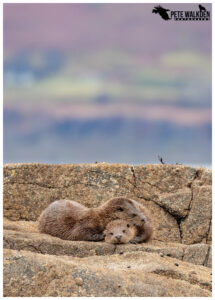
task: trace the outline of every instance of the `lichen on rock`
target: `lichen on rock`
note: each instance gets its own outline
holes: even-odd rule
[[[4,296],[55,296],[108,296],[166,297],[177,296],[211,296],[211,242],[212,236],[211,171],[201,168],[191,168],[187,166],[175,165],[147,165],[133,166],[122,164],[113,164],[99,163],[97,164],[61,165],[27,164],[10,164],[4,166],[4,246],[5,250],[4,259]],[[152,215],[155,233],[152,241],[148,243],[117,245],[108,244],[103,242],[67,241],[38,232],[36,221],[42,211],[52,202],[58,199],[71,199],[89,207],[95,207],[113,197],[124,196],[138,201],[148,208]]]

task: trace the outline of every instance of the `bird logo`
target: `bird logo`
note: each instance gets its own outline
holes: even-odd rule
[[[168,11],[170,10],[168,9],[166,9],[162,7],[159,5],[160,6],[155,6],[153,10],[152,9],[152,13],[158,14],[157,13],[161,16],[162,19],[166,20],[170,20],[169,16],[167,12]]]
[[[199,6],[199,10],[202,11],[206,11],[206,8],[204,6],[200,5]]]

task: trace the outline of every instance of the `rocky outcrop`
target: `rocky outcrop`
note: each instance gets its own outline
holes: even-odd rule
[[[159,297],[163,296],[167,297],[176,296],[211,296],[211,276],[208,268],[197,266],[166,257],[161,257],[157,254],[152,253],[136,252],[126,253],[121,255],[117,254],[108,256],[92,256],[85,258],[58,257],[51,255],[36,254],[26,251],[19,251],[6,249],[4,253],[4,296],[58,296],[120,296]]]
[[[211,296],[211,172],[202,168],[196,169],[178,165],[151,165],[145,166],[113,165],[103,164],[63,165],[21,164],[5,165],[4,171],[4,296],[155,296]],[[154,239],[150,242],[136,245],[130,244],[116,246],[102,242],[88,242],[66,241],[38,232],[36,221],[42,210],[56,199],[71,199],[79,202],[87,206],[97,206],[114,196],[126,196],[134,199],[147,206],[152,215],[155,229]]]
[[[127,165],[110,164],[100,163],[102,164],[62,165],[24,164],[6,165],[4,168],[4,216],[12,220],[30,220],[35,221],[43,210],[53,201],[57,199],[69,199],[77,201],[87,206],[97,206],[112,197],[119,196],[125,196],[130,197],[140,202],[150,210],[153,216],[155,229],[155,238],[163,241],[174,242],[179,242],[190,244],[203,241],[210,244],[211,238],[209,234],[211,217],[211,172],[204,169],[196,169],[184,166],[176,165],[158,165],[138,166],[134,167]]]
[[[182,261],[190,262],[197,265],[201,265],[211,267],[211,262],[207,256],[212,246],[205,244],[200,244],[188,245],[177,243],[163,242],[154,240],[149,243],[119,245],[115,245],[102,242],[98,242],[72,241],[67,241],[48,235],[39,233],[37,227],[37,223],[28,221],[9,221],[8,219],[4,219],[4,235],[3,244],[5,249],[26,250],[28,251],[59,256],[66,255],[81,258],[96,255],[100,256],[124,253],[128,252],[141,251],[149,253],[156,253],[162,256],[176,258]]]

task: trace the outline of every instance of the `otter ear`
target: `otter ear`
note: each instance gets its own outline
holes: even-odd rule
[[[128,229],[130,226],[130,224],[127,224]]]

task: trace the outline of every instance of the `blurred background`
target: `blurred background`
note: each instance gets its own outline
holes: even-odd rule
[[[4,163],[21,162],[66,163],[110,162],[137,164],[159,163],[158,154],[166,162],[211,167],[211,21],[165,21],[157,14],[152,14],[154,4],[4,4]],[[198,10],[198,4],[161,4],[171,10]],[[203,4],[210,11],[211,4]]]

